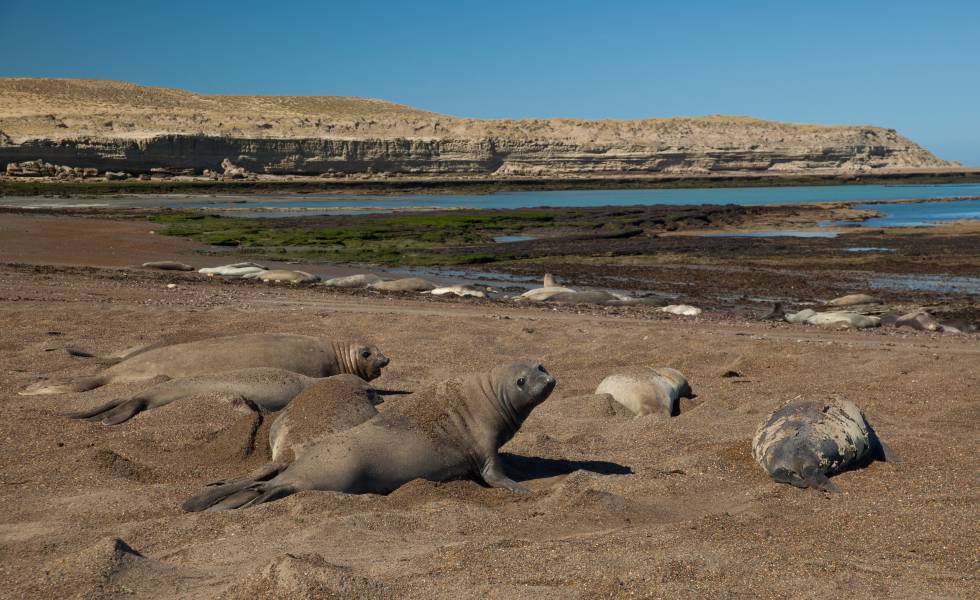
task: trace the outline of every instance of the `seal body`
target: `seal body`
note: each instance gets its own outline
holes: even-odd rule
[[[439,296],[444,295],[455,295],[459,297],[470,297],[485,298],[487,293],[465,285],[454,285],[453,286],[439,287],[433,289],[426,293]]]
[[[778,482],[790,484],[800,488],[812,487],[826,491],[841,491],[827,476],[861,466],[872,460],[887,460],[890,453],[880,441],[856,405],[846,400],[834,400],[826,402],[803,401],[788,404],[770,414],[758,429],[752,443],[753,458]]]
[[[610,394],[614,400],[628,409],[636,415],[659,414],[667,416],[675,416],[680,413],[679,402],[680,398],[692,398],[693,394],[689,384],[683,374],[671,368],[635,367],[626,371],[608,376],[597,387],[594,394]]]
[[[298,284],[314,283],[320,280],[319,276],[302,271],[286,270],[260,270],[259,272],[255,272],[242,276],[243,278],[254,279],[265,282],[280,282]]]
[[[65,380],[40,381],[20,393],[26,395],[88,391],[111,382],[144,381],[158,376],[179,377],[210,374],[228,370],[267,367],[282,369],[311,377],[323,377],[343,373],[357,374],[366,380],[376,379],[389,360],[378,348],[357,343],[335,342],[318,337],[290,334],[245,334],[210,338],[190,342],[154,347],[134,354],[94,376],[69,378]]]
[[[851,294],[833,299],[827,302],[828,306],[844,307],[868,304],[880,304],[880,300],[872,296],[865,294]]]
[[[344,374],[316,380],[297,395],[274,420],[269,431],[269,441],[272,461],[290,463],[307,448],[325,436],[354,427],[376,416],[378,412],[374,406],[382,402],[381,396],[365,381],[356,375]]]
[[[356,274],[348,276],[331,278],[323,281],[323,285],[328,287],[347,288],[362,288],[382,280],[379,276],[372,274]]]
[[[423,389],[399,401],[391,408],[354,428],[328,436],[306,450],[287,468],[271,467],[243,479],[207,489],[183,504],[185,510],[194,511],[244,507],[277,499],[302,490],[328,490],[352,493],[388,493],[411,480],[421,478],[437,481],[474,477],[493,487],[500,487],[523,493],[528,491],[505,475],[498,451],[515,433],[532,410],[549,396],[555,385],[555,379],[537,361],[521,361],[496,367],[492,371],[455,378]]]
[[[669,305],[659,309],[664,312],[681,316],[697,316],[703,313],[702,309],[690,305],[681,304],[677,305]]]
[[[428,291],[436,288],[436,285],[429,281],[421,278],[414,277],[404,278],[387,281],[380,281],[371,284],[367,287],[382,291],[409,292],[419,292]]]
[[[257,274],[262,272],[268,270],[265,266],[256,263],[248,262],[243,262],[215,267],[206,267],[198,270],[199,273],[212,276],[215,275],[226,277],[243,277],[247,275]]]
[[[67,415],[76,418],[101,421],[104,425],[115,425],[126,421],[140,412],[163,406],[177,400],[213,393],[220,393],[240,397],[252,406],[266,412],[274,412],[284,409],[291,400],[319,379],[281,369],[269,368],[251,368],[173,379],[158,384],[125,399],[113,401],[93,409]]]
[[[544,302],[556,295],[561,294],[575,293],[574,289],[560,286],[546,287],[532,289],[525,292],[515,298],[515,300],[525,300],[535,302]]]
[[[152,261],[141,264],[142,268],[147,268],[161,270],[188,271],[192,271],[195,269],[191,266],[177,261]]]
[[[813,325],[860,329],[880,326],[881,319],[877,317],[863,315],[859,313],[847,311],[835,311],[829,312],[815,313],[806,319],[806,323]]]

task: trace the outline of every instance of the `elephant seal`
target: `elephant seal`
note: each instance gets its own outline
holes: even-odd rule
[[[354,428],[328,436],[303,452],[296,461],[283,469],[273,464],[239,480],[207,488],[184,503],[183,509],[191,512],[239,508],[275,500],[303,490],[316,490],[386,494],[415,479],[442,481],[471,477],[481,480],[488,485],[522,493],[529,492],[506,475],[498,451],[517,431],[530,412],[549,396],[556,381],[539,362],[526,360],[498,366],[490,371],[459,377],[427,387],[398,402],[391,408]]]
[[[931,314],[922,310],[899,316],[894,323],[895,327],[908,327],[922,331],[941,331],[943,327]]]
[[[439,287],[423,293],[439,296],[452,294],[461,297],[469,297],[486,298],[486,293],[482,291],[466,285],[452,285],[454,286]]]
[[[193,271],[195,267],[176,261],[152,261],[150,262],[146,262],[141,265],[144,268],[162,270],[185,271]]]
[[[346,342],[334,342],[318,337],[288,334],[246,334],[209,338],[191,342],[166,345],[138,352],[120,361],[96,375],[36,382],[19,394],[30,395],[88,391],[111,382],[130,382],[147,380],[158,376],[179,377],[209,374],[225,370],[267,367],[283,369],[311,377],[322,377],[344,373],[356,374],[369,381],[379,376],[381,370],[390,361],[376,347]]]
[[[554,277],[551,273],[546,273],[543,277],[542,287],[548,288],[549,287],[559,287]]]
[[[859,313],[847,311],[836,311],[832,312],[815,313],[806,320],[806,323],[813,325],[861,329],[880,326],[881,319],[877,317],[863,315]]]
[[[784,315],[785,321],[795,324],[806,323],[808,319],[817,314],[813,309],[804,309],[795,313],[788,313]]]
[[[535,302],[546,302],[552,297],[558,294],[573,294],[577,291],[566,287],[557,286],[555,287],[548,287],[536,288],[529,290],[514,298],[516,301],[525,300]]]
[[[430,291],[438,286],[429,281],[421,278],[413,277],[386,281],[380,281],[368,285],[369,288],[384,291],[407,292],[417,292]]]
[[[671,305],[665,306],[659,311],[682,316],[697,316],[703,313],[702,309],[689,305],[681,304],[679,305]]]
[[[382,278],[373,274],[357,274],[353,275],[328,279],[322,282],[323,286],[342,288],[362,288],[374,283],[380,282]]]
[[[617,402],[632,411],[634,415],[661,414],[668,416],[680,415],[679,399],[684,398],[693,398],[693,393],[689,384],[683,374],[673,368],[655,368],[642,366],[628,369],[622,372],[606,377],[595,390],[595,394],[609,394]]]
[[[301,284],[314,283],[320,281],[320,277],[303,271],[285,270],[265,270],[241,276],[244,279],[255,279],[264,282],[283,282],[295,284]]]
[[[243,262],[215,267],[207,267],[199,269],[198,273],[212,276],[216,275],[226,277],[243,277],[247,275],[257,274],[268,270],[266,266],[250,262]]]
[[[140,412],[164,406],[174,401],[194,396],[218,392],[240,397],[254,407],[266,412],[274,412],[284,409],[291,400],[320,379],[281,369],[262,367],[227,371],[217,373],[178,378],[165,381],[124,399],[115,400],[95,408],[66,415],[72,418],[100,421],[105,425],[115,425],[125,422]]]
[[[828,476],[848,469],[860,467],[874,460],[895,460],[888,448],[881,442],[857,406],[847,400],[832,400],[827,402],[803,401],[788,404],[770,414],[756,432],[752,445],[753,458],[777,481],[803,488],[811,487],[830,492],[840,492],[839,487],[829,480]]]
[[[843,307],[867,304],[881,304],[880,300],[872,296],[865,294],[851,294],[833,299],[826,303],[827,306]]]
[[[274,420],[269,431],[269,440],[272,462],[292,463],[304,450],[325,436],[357,426],[379,414],[375,406],[383,401],[380,392],[356,375],[344,374],[316,380],[293,399]]]

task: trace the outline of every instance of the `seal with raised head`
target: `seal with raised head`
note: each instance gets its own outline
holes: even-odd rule
[[[889,450],[879,439],[857,406],[847,400],[831,400],[826,402],[802,401],[788,404],[773,412],[758,429],[752,443],[752,456],[776,481],[802,488],[810,487],[831,492],[840,492],[839,488],[827,476],[846,470],[862,466],[874,460],[894,460]]]
[[[155,347],[135,353],[95,375],[37,382],[20,393],[24,395],[82,392],[113,382],[143,381],[163,375],[171,378],[210,374],[227,370],[266,367],[282,369],[311,377],[323,377],[344,373],[356,374],[367,380],[375,379],[389,360],[376,347],[358,343],[336,342],[317,337],[291,334],[244,334],[209,338],[190,342]]]
[[[115,400],[92,409],[68,414],[72,418],[100,421],[105,425],[117,425],[130,419],[140,412],[163,406],[175,401],[211,393],[220,393],[239,397],[248,405],[264,412],[275,412],[285,409],[292,400],[308,388],[324,380],[281,369],[260,367],[172,379],[158,384],[126,398]],[[354,375],[341,375],[340,377],[351,377],[367,385],[361,378]],[[376,361],[387,360],[383,357],[376,357]]]
[[[489,485],[525,494],[527,490],[508,477],[497,450],[514,435],[532,410],[549,396],[556,381],[539,362],[526,360],[498,366],[490,371],[456,378],[427,387],[398,402],[391,408],[354,428],[331,435],[304,451],[297,460],[284,469],[273,466],[239,480],[207,488],[184,503],[183,508],[188,511],[231,509],[272,501],[304,490],[325,490],[352,493],[388,493],[414,479],[441,481],[472,477]]]
[[[635,415],[660,414],[667,416],[675,416],[681,413],[679,404],[680,398],[693,398],[694,395],[686,378],[677,369],[667,368],[655,368],[643,366],[631,368],[606,377],[595,390],[595,394],[609,394],[617,402],[632,411]]]

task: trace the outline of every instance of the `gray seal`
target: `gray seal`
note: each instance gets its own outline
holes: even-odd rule
[[[860,467],[874,460],[895,460],[889,450],[879,439],[857,406],[847,400],[832,400],[827,402],[803,401],[788,404],[773,412],[759,428],[754,437],[752,447],[753,458],[777,481],[803,488],[811,487],[828,492],[839,492],[840,488],[827,477],[842,471]]]
[[[117,425],[130,419],[140,412],[164,406],[175,401],[211,393],[221,393],[239,397],[248,405],[265,412],[274,412],[282,410],[297,396],[320,379],[281,369],[260,367],[178,378],[162,382],[127,398],[112,401],[92,409],[68,414],[72,418],[100,421],[105,425]]]
[[[162,375],[171,378],[211,374],[229,370],[262,367],[278,368],[312,377],[323,377],[344,373],[355,374],[369,381],[378,377],[382,368],[390,362],[377,347],[357,343],[335,342],[318,337],[290,334],[244,334],[209,338],[201,340],[157,347],[139,352],[124,359],[96,375],[39,381],[19,393],[25,395],[82,392],[99,387],[111,382],[129,382],[149,380]]]
[[[190,512],[239,508],[271,501],[305,490],[326,490],[350,493],[388,493],[414,479],[441,481],[473,477],[492,487],[498,487],[521,493],[529,492],[507,476],[497,450],[512,438],[532,410],[549,396],[556,381],[539,362],[526,360],[498,366],[490,371],[456,378],[427,387],[399,401],[391,408],[354,428],[331,435],[309,448],[294,462],[284,469],[270,466],[239,480],[207,488],[184,503],[183,508]]]

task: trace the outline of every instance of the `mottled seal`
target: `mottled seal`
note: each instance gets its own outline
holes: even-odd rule
[[[96,375],[56,380],[39,381],[20,393],[24,395],[82,392],[113,382],[144,381],[158,376],[179,377],[209,374],[227,370],[260,367],[278,368],[313,377],[321,377],[343,373],[356,374],[367,380],[379,377],[381,369],[390,362],[376,347],[356,343],[336,342],[312,336],[288,334],[245,334],[219,337],[157,347],[139,352],[124,359]]]
[[[381,392],[356,375],[344,374],[317,380],[300,393],[276,416],[269,431],[269,441],[272,461],[282,463],[291,463],[308,447],[313,445],[325,436],[354,427],[376,416],[379,412],[374,406],[382,402]]]
[[[356,274],[354,275],[331,278],[322,282],[323,286],[342,288],[362,288],[374,283],[380,282],[382,278],[373,274]]]
[[[282,410],[297,396],[320,379],[281,369],[259,367],[172,379],[158,384],[124,399],[115,400],[92,409],[68,414],[72,418],[100,421],[105,425],[115,425],[125,422],[140,412],[160,407],[181,399],[212,393],[221,393],[239,397],[248,404],[262,411],[271,412]]]
[[[662,307],[659,311],[681,316],[697,316],[703,313],[702,309],[690,305],[680,304],[678,305],[670,305]]]
[[[384,291],[407,292],[420,292],[432,290],[438,286],[429,281],[421,278],[411,277],[386,281],[380,281],[368,285],[369,288]]]
[[[867,304],[880,304],[880,300],[872,296],[865,294],[850,294],[830,300],[826,304],[827,306],[846,307]]]
[[[753,458],[778,482],[790,484],[800,488],[812,487],[829,492],[840,492],[839,488],[827,476],[849,469],[859,467],[873,460],[893,460],[889,450],[881,442],[856,405],[847,400],[832,400],[827,402],[803,401],[788,404],[770,414],[756,432],[752,445]]]
[[[693,398],[693,393],[685,376],[673,368],[655,368],[642,366],[632,368],[606,377],[595,390],[595,394],[610,394],[615,401],[627,408],[637,415],[643,415],[659,413],[668,416],[675,416],[680,413],[679,400],[683,398]]]
[[[303,490],[328,490],[352,493],[389,493],[409,481],[420,478],[437,481],[474,477],[493,487],[500,487],[521,493],[528,491],[505,475],[498,449],[512,437],[532,410],[549,396],[556,382],[540,363],[526,360],[499,366],[488,372],[459,377],[425,388],[398,402],[391,408],[354,428],[331,435],[306,450],[295,462],[283,469],[273,466],[236,481],[206,489],[183,504],[185,510],[194,511],[238,508],[275,500]]]
[[[152,261],[150,262],[146,262],[141,265],[144,268],[163,270],[186,271],[193,271],[195,267],[176,261]]]
[[[280,282],[298,284],[314,283],[320,281],[320,277],[303,271],[285,270],[264,270],[241,276],[244,279],[253,279],[265,282]]]

